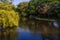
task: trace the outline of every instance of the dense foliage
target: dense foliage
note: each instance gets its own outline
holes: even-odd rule
[[[12,4],[8,3],[9,4],[4,3],[0,3],[0,9],[4,10],[8,10],[9,11],[13,10],[13,6],[14,7]]]
[[[48,20],[46,21],[45,18],[50,19],[52,18],[52,19],[60,19],[60,3],[59,3],[60,1],[59,0],[30,0],[29,2],[22,2],[18,4],[17,7],[16,7],[12,5],[13,0],[0,0],[0,30],[3,29],[3,31],[7,31],[7,33],[11,33],[9,31],[12,31],[12,32],[17,29],[14,29],[14,27],[17,27],[18,25],[25,28],[29,28],[31,31],[33,31],[33,32],[42,32],[43,34],[48,34],[48,35],[51,33],[52,34],[55,35],[55,32],[56,34],[60,32],[60,28],[59,27],[58,28],[56,28],[53,26],[53,22],[51,22],[50,21],[48,22]],[[13,30],[9,30],[10,28],[13,28]],[[59,23],[57,23],[59,26],[60,20],[59,20]],[[7,30],[4,30],[4,28],[7,28]],[[43,20],[39,18],[44,18]],[[11,38],[13,38],[13,34]],[[37,19],[40,19],[40,20],[37,20]],[[20,14],[18,15],[18,13]],[[0,32],[1,34],[3,34]],[[6,33],[3,33],[6,34]],[[51,32],[49,33],[49,32]],[[52,25],[51,24],[52,24]],[[9,29],[8,29],[9,28]]]
[[[28,6],[28,2],[22,2],[18,4],[17,7],[17,11],[19,12],[20,20],[20,25],[28,20],[28,15],[27,10]]]
[[[43,18],[44,21],[46,17],[48,21],[48,19],[53,19],[55,22],[55,19],[60,19],[60,2],[59,4],[60,1],[58,0],[31,0],[28,2],[22,2],[17,5],[17,11],[18,11],[21,18],[20,19],[20,23],[26,22],[28,22],[29,25],[34,23],[35,22],[30,22],[30,18],[31,19],[35,18],[38,19]],[[43,19],[41,19],[41,20],[42,20]],[[26,23],[26,24],[27,24],[28,23]]]
[[[11,3],[15,0],[0,0],[1,3]]]
[[[59,20],[60,16],[60,10],[59,12],[60,8],[60,2],[59,4],[60,1],[58,0],[31,0],[28,5],[28,10],[29,12],[28,13],[37,17],[42,18],[54,18],[52,19],[56,18],[57,19],[58,18]]]
[[[0,3],[0,27],[4,28],[9,27],[18,26],[18,24],[19,18],[18,13],[13,10],[13,6],[10,4],[8,4]]]
[[[23,2],[18,4],[17,9],[18,12],[19,12],[19,15],[20,15],[20,25],[22,25],[22,28],[24,26],[25,29],[25,26],[28,26],[29,29],[33,31],[36,32],[36,30],[39,30],[40,32],[42,31],[45,34],[46,33],[46,34],[49,34],[49,31],[50,33],[55,35],[55,33],[59,33],[59,29],[58,28],[56,28],[53,26],[53,21],[56,21],[55,19],[60,19],[60,3],[59,3],[60,2],[59,0],[31,0],[29,2]],[[50,23],[49,19],[51,20],[51,19],[53,19]],[[41,19],[41,18],[43,18]],[[46,20],[46,19],[48,19]],[[23,23],[21,24],[21,23]],[[38,19],[38,20],[37,20]],[[27,25],[26,24],[27,24]],[[41,30],[41,31],[40,30]]]

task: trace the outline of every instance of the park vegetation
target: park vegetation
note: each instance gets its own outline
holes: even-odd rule
[[[54,31],[55,29],[54,27],[52,28],[52,26],[51,26],[51,29],[50,28],[48,24],[50,24],[48,23],[49,20],[47,20],[45,21],[45,19],[49,19],[52,20],[52,19],[56,21],[59,21],[60,22],[59,20],[60,20],[60,1],[59,0],[31,0],[29,2],[22,2],[17,5],[17,7],[14,6],[12,3],[13,2],[13,0],[2,0],[0,1],[0,26],[3,29],[8,27],[9,28],[9,27],[17,27],[17,26],[21,26],[21,27],[24,26],[25,27],[25,26],[28,26],[29,29],[34,31],[35,30],[36,31],[38,28],[40,28],[39,24],[40,25],[40,23],[39,22],[41,22],[41,21],[38,21],[38,20],[42,20],[43,19],[44,21],[42,21],[42,22],[46,22],[47,23],[47,25],[44,24],[43,26],[40,27],[44,29],[48,28],[46,31],[46,32],[48,32],[47,30],[51,31],[51,29],[53,30],[52,32],[49,32],[49,33],[52,33],[54,31],[55,34],[55,31]],[[59,31],[56,29],[56,32]],[[43,32],[45,32],[44,30]],[[43,18],[41,19],[41,18]],[[41,23],[42,24],[42,23]],[[53,29],[54,28],[54,29]],[[49,29],[50,29],[50,30]]]

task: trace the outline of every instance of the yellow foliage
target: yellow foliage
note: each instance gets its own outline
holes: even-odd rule
[[[9,27],[18,26],[19,17],[17,12],[16,14],[16,12],[12,10],[13,11],[1,10],[0,11],[0,27],[2,25],[3,28]]]
[[[7,3],[9,4],[4,3],[0,3],[0,9],[6,10],[10,10],[9,11],[13,9],[13,8],[12,4]]]
[[[0,28],[2,26],[4,28],[9,27],[18,26],[19,17],[17,12],[14,11],[13,8],[12,4],[7,3],[9,4],[4,3],[0,3]]]

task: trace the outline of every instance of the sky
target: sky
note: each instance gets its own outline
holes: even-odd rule
[[[14,0],[13,4],[16,5],[20,3],[21,2],[28,2],[30,0]]]

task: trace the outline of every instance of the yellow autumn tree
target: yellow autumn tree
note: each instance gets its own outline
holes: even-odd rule
[[[5,28],[7,27],[11,27],[16,26],[17,28],[19,19],[18,13],[13,10],[13,6],[10,4],[8,4],[0,3],[0,27]]]

